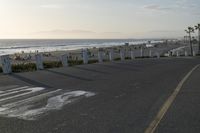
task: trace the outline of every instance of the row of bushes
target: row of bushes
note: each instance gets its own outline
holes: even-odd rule
[[[35,71],[37,70],[36,65],[35,63],[25,63],[21,64],[13,64],[12,67],[12,71],[16,73],[23,72]],[[45,69],[54,68],[62,67],[62,62],[60,61],[45,61],[43,64]],[[76,60],[78,61],[73,60],[69,60],[68,62],[70,67],[71,66],[79,65],[83,64],[83,61],[81,60]],[[96,63],[99,61],[97,60],[88,60],[90,61],[87,63],[91,64]],[[148,56],[144,56],[146,57],[136,57],[136,59],[143,58],[151,58]],[[114,59],[115,61],[122,60],[120,58],[116,58]],[[127,60],[128,60],[132,59],[129,57],[124,58]],[[2,73],[2,69],[0,66],[0,73]],[[109,60],[104,60],[104,62],[108,61]],[[163,57],[165,56],[160,56]]]
[[[16,73],[23,72],[36,71],[37,69],[36,64],[34,63],[22,63],[18,64],[13,64],[12,67],[12,71]],[[62,62],[60,61],[45,61],[43,64],[45,69],[54,68],[62,67]],[[81,60],[73,61],[75,60],[69,60],[68,62],[70,67],[71,66],[79,65],[83,64],[83,61]],[[89,62],[89,64],[96,63],[99,61],[97,60],[89,60],[88,64]],[[0,69],[0,73],[4,72],[3,71],[1,66]]]

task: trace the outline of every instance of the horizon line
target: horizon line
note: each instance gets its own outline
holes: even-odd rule
[[[0,38],[0,40],[138,40],[145,39],[143,40],[154,39],[165,39],[163,40],[170,39],[178,39],[182,37],[166,38],[168,37],[157,37],[159,38],[151,37],[149,38],[147,37],[143,38]]]

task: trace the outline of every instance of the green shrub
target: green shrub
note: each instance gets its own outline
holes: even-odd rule
[[[79,65],[83,64],[83,61],[81,60],[69,60],[68,62],[70,67],[71,66]]]
[[[149,56],[141,56],[143,57],[140,56],[138,57],[134,57],[137,59],[150,58]]]
[[[89,60],[88,63],[89,64],[97,63],[99,61],[94,59],[93,60]]]
[[[0,69],[0,73],[4,72],[3,71],[1,66]]]
[[[109,62],[111,61],[107,59],[103,59],[103,62]]]
[[[120,58],[115,58],[114,61],[118,61],[122,59]]]
[[[43,64],[45,69],[46,67],[47,69],[50,68],[55,68],[62,67],[62,62],[60,61],[45,61]]]
[[[18,72],[22,72],[35,71],[36,69],[36,64],[34,63],[24,63],[22,64],[13,64],[12,67],[12,71],[18,73]]]
[[[168,56],[163,55],[159,56],[162,58],[166,57]],[[181,55],[180,54],[180,56],[181,56]]]
[[[126,60],[131,60],[131,57],[125,57]]]
[[[12,71],[16,73],[22,72],[35,71],[37,70],[36,64],[34,63],[24,63],[20,64],[13,64],[12,67]],[[63,66],[61,61],[45,61],[43,64],[45,69],[52,68],[56,68],[61,67]],[[71,66],[79,65],[83,64],[83,61],[82,60],[69,60],[68,62],[70,67]],[[97,63],[99,61],[96,59],[92,59],[94,60],[89,60],[88,63],[89,64]],[[141,57],[136,57],[136,59],[139,58],[151,58],[148,56],[145,56]],[[121,60],[121,58],[116,58],[113,60],[117,61]],[[131,59],[130,57],[127,57],[125,58],[126,60]],[[0,67],[0,73],[2,73],[2,67]],[[104,60],[104,62],[109,62],[109,60]],[[156,58],[156,57],[157,56],[153,57]],[[163,57],[162,55],[161,57]]]

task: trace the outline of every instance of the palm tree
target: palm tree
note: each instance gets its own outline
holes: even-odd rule
[[[191,33],[194,33],[194,28],[192,27],[188,27],[188,29],[184,31],[189,35],[189,42],[191,51],[191,55],[193,55],[193,48],[192,44]]]
[[[198,54],[200,54],[200,24],[198,24],[195,26],[195,30],[198,30],[198,38],[199,36],[198,42],[198,46],[199,44],[198,49]]]

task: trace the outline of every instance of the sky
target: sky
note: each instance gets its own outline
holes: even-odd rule
[[[0,38],[11,38],[15,39],[26,38],[44,38],[53,39],[57,38],[68,39],[84,39],[116,38],[120,39],[129,38],[175,38],[184,36],[185,34],[184,30],[189,26],[193,26],[200,22],[200,0],[0,0]]]

